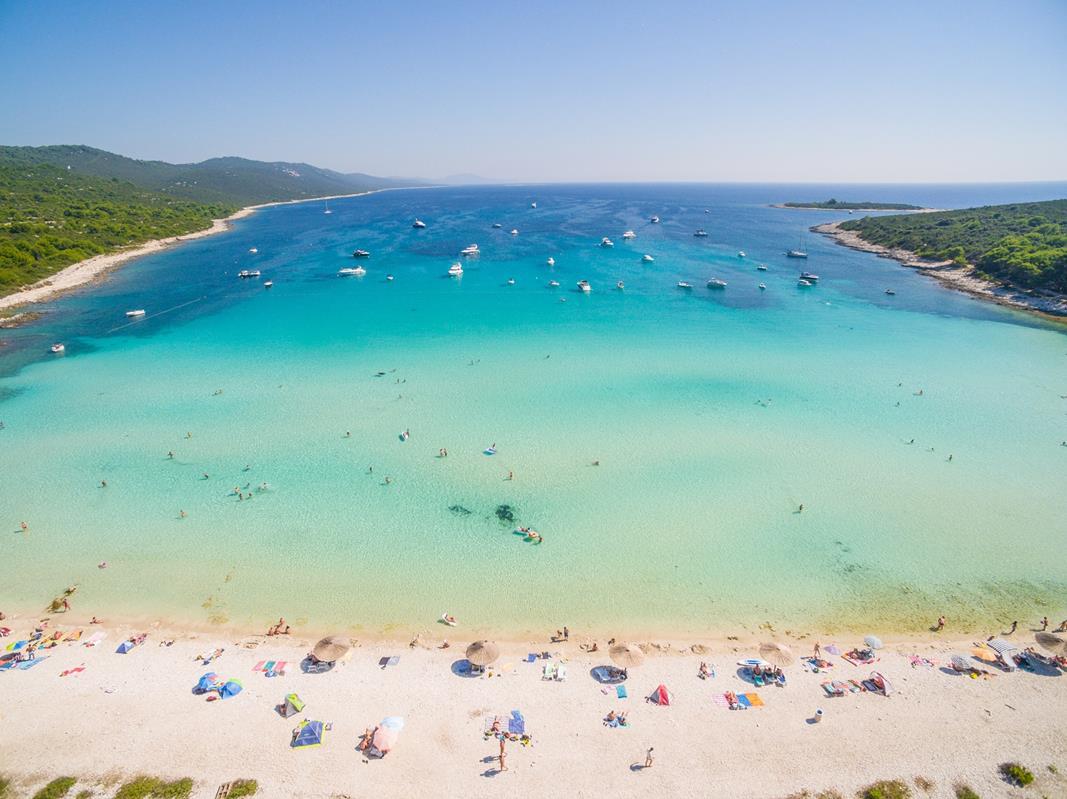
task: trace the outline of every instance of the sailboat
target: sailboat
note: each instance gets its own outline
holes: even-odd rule
[[[333,213],[332,212],[329,208],[328,203],[328,199],[326,199],[325,202],[325,207],[324,214],[328,215]]]
[[[803,237],[802,237],[798,246],[796,249],[791,249],[786,252],[787,257],[794,258],[800,258],[805,259],[809,257],[803,245]]]

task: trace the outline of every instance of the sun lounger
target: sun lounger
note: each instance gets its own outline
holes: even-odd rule
[[[554,680],[556,675],[557,663],[554,661],[548,661],[543,665],[542,680]]]
[[[525,662],[531,663],[535,662],[538,658],[538,653],[528,653],[527,657]]]
[[[626,686],[621,684],[616,686],[616,694],[618,699],[624,699],[628,698],[628,694]]]
[[[560,662],[557,667],[556,672],[554,679],[557,681],[565,681],[567,678],[567,672],[568,674],[566,663]]]

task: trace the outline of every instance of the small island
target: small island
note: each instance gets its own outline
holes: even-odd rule
[[[868,201],[858,202],[841,201],[833,198],[825,201],[799,202],[788,202],[774,206],[786,208],[861,211],[915,211],[928,210],[923,207],[904,203],[888,203]]]

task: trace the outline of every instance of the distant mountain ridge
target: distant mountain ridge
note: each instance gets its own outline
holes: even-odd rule
[[[303,163],[258,161],[237,157],[218,157],[197,163],[181,164],[133,159],[84,145],[54,145],[38,147],[0,146],[0,164],[11,165],[50,164],[77,174],[126,181],[142,188],[178,198],[204,203],[225,203],[239,206],[356,193],[375,189],[422,185],[427,183],[414,180],[379,177],[359,173],[347,174]]]

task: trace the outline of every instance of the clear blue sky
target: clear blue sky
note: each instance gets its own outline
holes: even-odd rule
[[[515,180],[908,181],[1050,180],[1067,178],[1067,0],[882,2],[581,2],[236,2],[0,2],[0,144],[83,143],[141,158],[189,161],[220,155],[309,162],[345,171],[430,177],[466,172]]]

